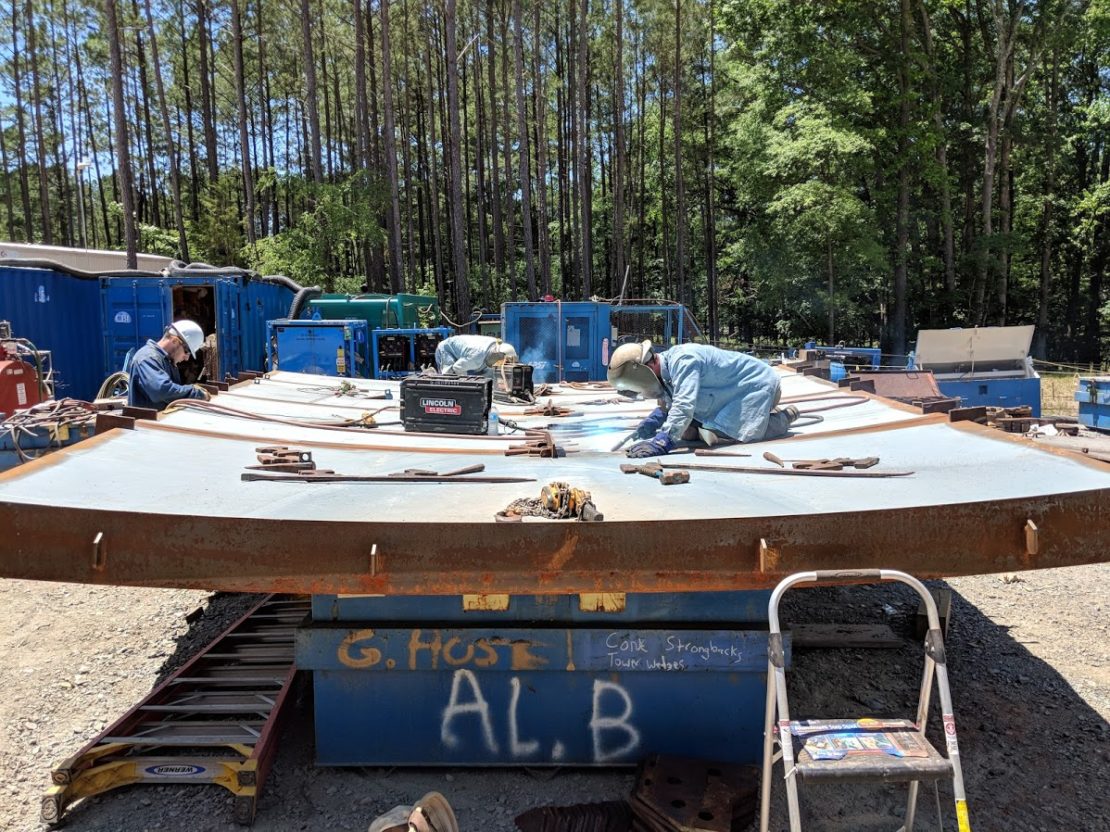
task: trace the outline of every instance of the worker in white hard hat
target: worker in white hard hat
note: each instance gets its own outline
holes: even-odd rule
[[[614,352],[608,370],[608,380],[618,391],[642,394],[645,399],[658,399],[661,405],[642,422],[637,431],[637,442],[628,450],[628,456],[641,458],[666,454],[673,450],[679,440],[704,443],[710,446],[723,442],[753,442],[785,435],[799,412],[794,406],[776,410],[781,394],[779,376],[769,364],[746,354],[698,344],[684,344],[657,353],[650,341],[619,346]]]
[[[487,375],[492,377],[497,373],[493,368],[503,363],[517,363],[518,359],[517,352],[511,344],[489,336],[477,335],[457,335],[445,339],[436,347],[435,358],[436,366],[439,373],[453,375]]]
[[[193,321],[183,319],[172,323],[158,341],[150,340],[133,355],[130,367],[128,405],[162,411],[172,401],[189,398],[209,400],[210,396],[206,390],[198,385],[183,385],[176,365],[195,355],[204,345],[204,335],[200,326]]]

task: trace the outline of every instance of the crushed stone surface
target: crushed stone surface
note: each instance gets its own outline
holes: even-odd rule
[[[1110,563],[1082,567],[963,578],[933,585],[954,590],[948,659],[973,829],[1024,832],[1110,830]],[[0,783],[0,830],[42,830],[38,807],[54,764],[74,753],[248,609],[257,596],[0,580],[0,764],[7,776]],[[634,785],[631,770],[419,769],[335,769],[314,766],[311,699],[302,695],[281,739],[277,759],[258,807],[255,830],[365,830],[376,816],[437,789],[454,805],[463,832],[509,832],[515,816],[530,807],[610,800],[626,796]],[[920,644],[913,636],[917,599],[905,586],[815,588],[789,592],[782,611],[784,623],[886,623],[904,640],[898,650],[795,649],[788,683],[793,717],[912,715],[922,666]],[[68,813],[65,828],[72,831],[234,830],[231,794],[217,787],[138,786],[87,799]],[[803,786],[802,797],[808,828],[846,832],[896,829],[905,810],[905,786]],[[937,829],[932,788],[925,787],[919,803],[918,829]],[[785,798],[777,781],[772,796],[772,829],[787,829]],[[939,788],[946,829],[955,829],[950,783]],[[935,696],[929,736],[943,748]]]

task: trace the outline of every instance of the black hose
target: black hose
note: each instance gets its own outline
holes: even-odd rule
[[[155,277],[160,276],[162,272],[144,270],[114,269],[97,272],[86,271],[48,259],[32,258],[2,258],[0,262],[0,267],[29,268],[46,269],[64,273],[77,278],[87,280],[97,280],[104,276],[118,276]]]
[[[299,289],[294,297],[289,310],[288,319],[294,320],[298,319],[301,312],[308,301],[315,297],[319,297],[322,293],[322,289],[316,285],[309,287],[303,287]]]
[[[278,274],[274,275],[266,275],[256,278],[263,282],[271,283],[283,286],[295,293],[300,291],[305,287],[285,275]]]

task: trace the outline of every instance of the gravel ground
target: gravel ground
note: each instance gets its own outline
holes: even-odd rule
[[[978,831],[1110,830],[1110,564],[948,581],[955,594],[949,640],[949,661],[972,823]],[[190,591],[122,589],[0,580],[0,763],[10,775],[0,786],[0,830],[39,830],[39,799],[48,784],[51,765],[76,750],[244,611],[252,598]],[[324,769],[313,766],[310,704],[302,700],[282,739],[278,759],[260,804],[256,830],[365,830],[371,820],[397,803],[410,803],[429,789],[441,790],[455,805],[463,832],[508,832],[515,814],[533,806],[613,799],[629,793],[633,776],[626,771],[410,770]],[[899,650],[796,650],[789,682],[794,716],[907,715],[916,697],[921,658],[912,634],[916,601],[903,587],[834,587],[792,592],[783,611],[784,621],[889,623],[905,640]],[[66,827],[77,832],[179,829],[232,830],[230,795],[216,787],[136,787],[92,799],[71,812]],[[865,832],[896,827],[904,806],[903,790],[829,786],[802,790],[811,828],[841,832]],[[921,800],[920,829],[936,829],[931,793]],[[774,828],[785,829],[785,802],[777,787],[773,802]],[[941,803],[951,830],[951,789],[941,788]],[[187,623],[186,615],[200,608],[202,614]]]

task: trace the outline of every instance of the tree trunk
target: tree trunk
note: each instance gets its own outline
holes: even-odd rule
[[[912,24],[910,0],[900,0],[900,10],[898,80],[899,89],[898,176],[894,262],[894,305],[890,325],[890,349],[896,356],[906,355],[907,277],[909,249],[910,145],[911,113],[910,109],[909,46],[910,28]],[[830,305],[834,302],[830,292]]]
[[[144,0],[145,15],[147,24],[159,108],[166,142],[170,168],[170,179],[173,199],[175,222],[178,234],[179,255],[184,262],[190,262],[190,258],[185,228],[181,195],[179,163],[176,144],[173,136],[162,76],[160,59],[150,0]],[[233,14],[237,15],[237,0],[233,0]]]
[[[390,206],[388,227],[390,258],[390,287],[395,294],[403,291],[402,270],[401,226],[395,136],[395,126],[392,91],[393,81],[389,32],[388,0],[380,0],[380,20],[381,24],[383,117],[384,121],[382,152],[384,156],[385,172],[390,190]]]
[[[26,136],[25,117],[22,95],[22,83],[20,65],[20,49],[18,41],[18,15],[17,4],[13,3],[11,7],[13,90],[15,98],[15,108],[19,157],[18,161],[21,193],[23,235],[26,242],[34,242],[34,223],[31,203],[28,171],[29,165],[27,157],[28,145]]]
[[[321,140],[316,69],[312,36],[312,17],[308,0],[300,0],[300,10],[302,34],[302,50],[306,88],[305,108],[307,112],[310,137],[309,170],[311,181],[316,184],[322,183],[323,176]]]
[[[716,238],[714,197],[716,188],[714,143],[716,122],[715,117],[716,82],[715,69],[715,21],[713,0],[709,0],[709,81],[708,104],[705,111],[705,141],[707,152],[705,197],[705,249],[707,284],[707,324],[710,340],[716,342],[719,336],[716,258]]]
[[[932,34],[932,24],[924,0],[918,0],[923,24],[923,42],[925,48],[932,109],[932,119],[937,138],[935,154],[940,180],[940,214],[943,240],[942,255],[944,266],[944,283],[948,307],[954,304],[956,288],[956,276],[954,234],[947,152],[948,141],[945,128],[942,90],[938,76]],[[950,315],[950,308],[944,311]]]
[[[1052,66],[1049,82],[1045,92],[1049,123],[1048,136],[1046,142],[1046,174],[1045,191],[1042,202],[1042,214],[1040,224],[1041,250],[1037,322],[1031,354],[1041,360],[1047,358],[1047,336],[1049,325],[1050,294],[1052,279],[1054,205],[1056,176],[1057,140],[1057,118],[1059,102],[1059,71],[1060,55],[1058,46],[1054,48]]]
[[[480,50],[476,48],[473,61],[473,84],[475,91],[475,106],[477,125],[475,162],[476,168],[477,242],[481,294],[480,301],[482,308],[490,310],[493,306],[489,268],[489,248],[487,212],[486,157],[487,151],[485,97]],[[480,30],[481,22],[478,17],[478,5],[471,6],[473,17],[471,24],[475,32]]]
[[[534,123],[537,157],[538,237],[540,260],[539,290],[545,297],[551,293],[551,267],[547,194],[548,173],[547,168],[547,114],[545,76],[540,72],[547,69],[541,66],[541,55],[544,42],[541,27],[541,2],[533,2],[533,34],[534,44],[532,69],[534,81]]]
[[[464,241],[462,235],[463,214],[461,180],[461,152],[460,144],[461,134],[458,92],[458,63],[456,33],[456,0],[445,0],[445,15],[446,65],[448,95],[447,106],[449,121],[451,184],[451,217],[453,254],[456,282],[456,312],[460,324],[470,318],[471,310],[466,265]]]
[[[243,35],[240,14],[239,0],[231,0],[231,19],[235,92],[237,105],[241,163],[246,210],[245,227],[247,241],[252,247],[256,241],[256,215],[251,150],[248,134],[248,121],[243,60]]]
[[[588,83],[589,39],[588,0],[580,0],[580,15],[578,31],[578,63],[577,67],[578,87],[578,163],[576,173],[580,180],[581,214],[580,232],[581,244],[581,275],[582,299],[588,299],[592,294],[592,242],[591,179],[590,172],[591,158],[588,139],[588,108],[589,87]]]
[[[625,146],[624,129],[625,107],[625,81],[623,59],[623,0],[614,0],[615,29],[614,58],[613,116],[614,122],[613,138],[615,149],[613,168],[612,200],[613,204],[612,241],[613,262],[612,279],[615,294],[621,294],[623,290],[625,267],[624,217],[625,203]]]
[[[489,144],[491,156],[491,188],[490,199],[493,229],[494,270],[499,282],[504,282],[505,257],[504,220],[502,210],[502,193],[498,139],[497,90],[495,47],[493,21],[493,4],[492,0],[486,4],[485,22],[486,26],[487,68],[490,108],[489,130],[490,134]]]
[[[218,160],[213,108],[212,76],[209,64],[208,0],[197,0],[197,12],[198,44],[200,56],[199,66],[201,94],[202,123],[205,143],[208,178],[210,183],[214,183],[218,177]]]
[[[14,204],[12,192],[12,178],[9,171],[8,154],[4,127],[0,124],[0,164],[2,168],[5,187],[5,202],[8,236],[9,240],[16,241],[14,215]]]
[[[538,300],[535,274],[531,202],[531,169],[523,74],[523,48],[522,15],[520,0],[512,0],[512,9],[514,32],[514,57],[516,88],[517,121],[519,149],[519,174],[521,197],[521,213],[522,233],[525,259],[528,299],[533,302]]]
[[[40,214],[43,226],[42,233],[42,242],[47,245],[53,245],[53,225],[51,217],[50,197],[46,163],[45,138],[42,115],[42,96],[38,66],[36,28],[31,0],[26,0],[25,5],[26,27],[26,47],[29,58],[32,80],[32,106],[39,185],[39,202]]]
[[[675,189],[676,204],[675,219],[676,249],[675,264],[675,274],[679,302],[689,305],[686,272],[686,212],[683,170],[681,104],[682,82],[681,16],[682,0],[675,0],[675,54],[674,77],[674,131]]]
[[[105,8],[110,57],[110,69],[115,131],[115,144],[119,183],[120,199],[122,206],[127,269],[137,269],[137,240],[131,178],[131,167],[127,121],[124,106],[123,71],[120,43],[122,34],[118,24],[116,0],[105,0]]]

